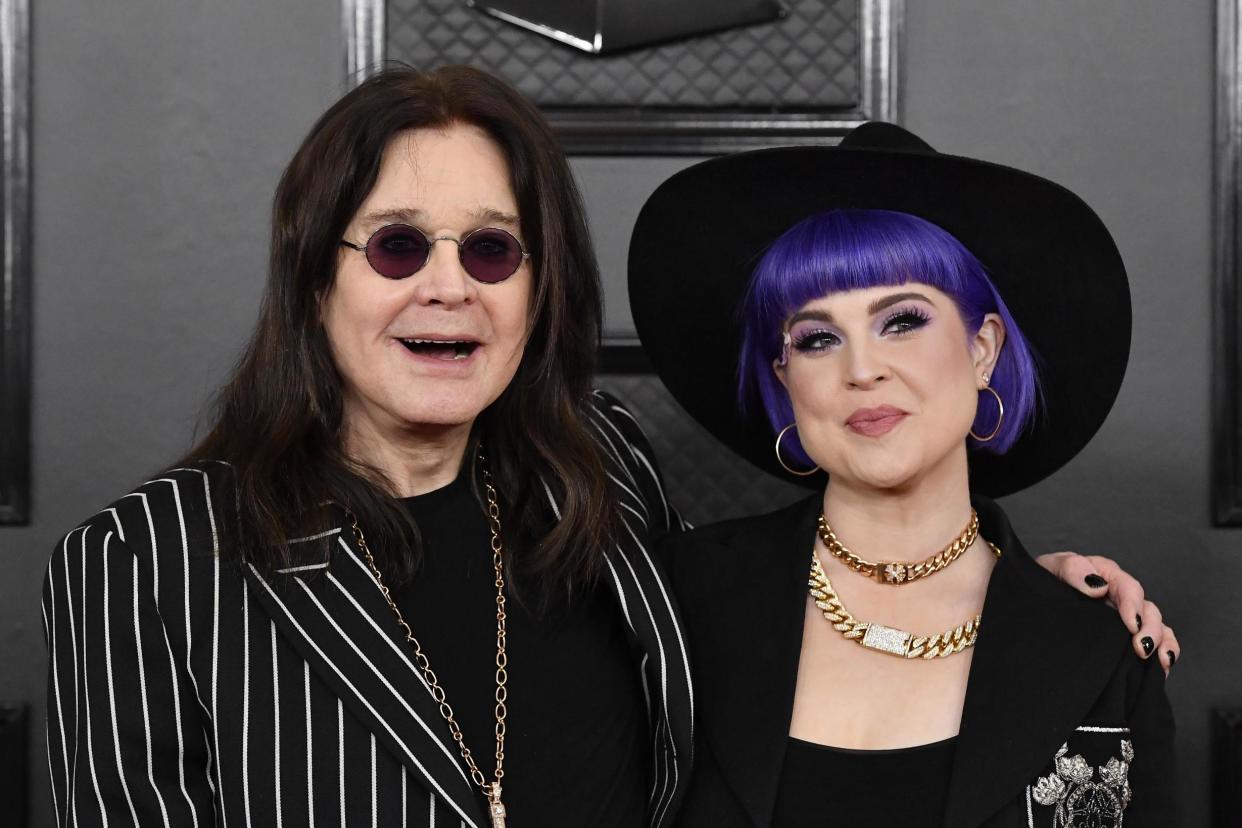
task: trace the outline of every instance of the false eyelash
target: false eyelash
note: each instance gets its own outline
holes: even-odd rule
[[[793,338],[791,345],[794,350],[802,351],[809,341],[818,337],[829,336],[836,338],[836,334],[825,328],[817,328],[800,333],[797,337]]]
[[[904,318],[910,318],[918,321],[912,327],[905,332],[919,328],[926,324],[931,318],[929,314],[923,309],[916,307],[909,307],[897,310],[892,313],[886,318],[881,326],[881,330],[886,329],[889,325],[898,320]]]

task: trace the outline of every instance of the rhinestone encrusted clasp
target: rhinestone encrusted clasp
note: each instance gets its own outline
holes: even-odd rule
[[[904,631],[879,624],[870,623],[860,643],[865,647],[903,657],[909,652],[912,637],[910,633]]]

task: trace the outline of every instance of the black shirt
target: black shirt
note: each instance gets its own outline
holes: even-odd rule
[[[821,745],[789,738],[778,791],[773,828],[805,828],[809,826],[849,826],[853,828],[939,828],[943,822],[956,738],[910,748],[894,750],[852,750]]]
[[[514,600],[512,591],[506,588],[508,688],[503,795],[511,828],[570,825],[629,828],[646,823],[649,737],[638,661],[627,635],[615,596],[603,582],[591,590],[578,593],[571,603],[563,599],[541,613]],[[489,527],[465,472],[447,487],[404,501],[420,529],[423,558],[412,582],[393,594],[440,683],[478,767],[490,783],[495,767],[496,596]]]

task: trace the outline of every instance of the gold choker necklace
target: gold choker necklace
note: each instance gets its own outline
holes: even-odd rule
[[[963,651],[976,643],[981,621],[981,614],[951,630],[931,636],[922,636],[880,624],[858,621],[843,606],[822,566],[817,553],[813,553],[809,580],[810,594],[828,622],[846,638],[870,649],[908,659],[926,659],[941,658]],[[989,543],[997,558],[1002,554],[999,548]]]
[[[956,540],[936,554],[922,561],[912,563],[906,562],[869,562],[856,555],[841,543],[827,522],[823,512],[818,519],[818,535],[829,552],[852,570],[885,584],[898,585],[925,578],[946,567],[960,557],[973,543],[978,535],[979,522],[976,513],[972,508],[969,523]]]

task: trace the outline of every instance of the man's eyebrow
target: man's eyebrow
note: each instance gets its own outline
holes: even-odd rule
[[[911,300],[920,300],[929,304],[933,304],[929,298],[922,294],[915,292],[902,292],[879,298],[870,304],[868,308],[868,314],[873,315],[887,308],[904,301]]]
[[[427,218],[426,212],[417,208],[391,208],[369,211],[362,216],[363,224],[369,225],[391,223],[401,223],[415,225]],[[516,228],[520,228],[520,220],[516,215],[490,207],[480,207],[468,212],[469,217],[480,225],[504,224]]]
[[[470,215],[477,220],[481,225],[500,224],[505,224],[516,228],[520,228],[520,219],[516,215],[492,208],[482,207],[470,212]]]
[[[425,216],[424,212],[415,208],[393,208],[369,211],[362,216],[363,223],[368,225],[386,223],[395,223],[414,224]]]

